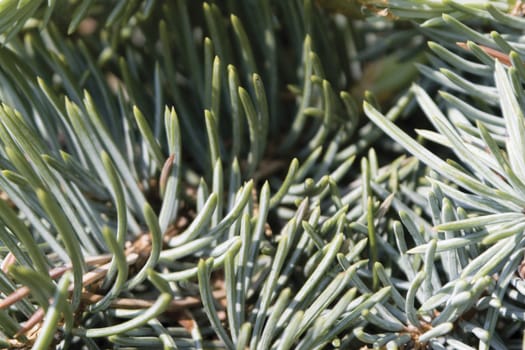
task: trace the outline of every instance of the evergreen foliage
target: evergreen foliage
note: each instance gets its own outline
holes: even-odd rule
[[[167,349],[511,349],[522,348],[525,319],[525,136],[524,111],[525,6],[521,1],[435,0],[202,1],[108,0],[0,0],[0,218],[0,348]]]

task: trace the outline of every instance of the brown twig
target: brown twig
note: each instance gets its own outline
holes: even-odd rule
[[[496,50],[486,46],[482,45],[478,45],[482,50],[490,56],[498,60],[502,63],[508,66],[512,65],[511,61],[508,55]],[[470,49],[467,44],[468,43],[460,42],[455,43],[460,47],[466,50],[470,51]]]
[[[43,320],[45,313],[44,309],[40,306],[31,316],[20,328],[17,332],[14,337],[16,338],[23,334],[27,333]]]
[[[110,303],[111,308],[130,309],[145,309],[151,307],[156,300],[149,300],[134,298],[117,298]],[[181,299],[173,300],[165,311],[169,312],[174,312],[183,310],[201,305],[201,299],[197,297],[188,296]],[[99,301],[104,297],[103,295],[87,292],[82,292],[82,300],[89,305]],[[220,300],[224,300],[226,296],[225,290],[213,291],[214,298]]]

